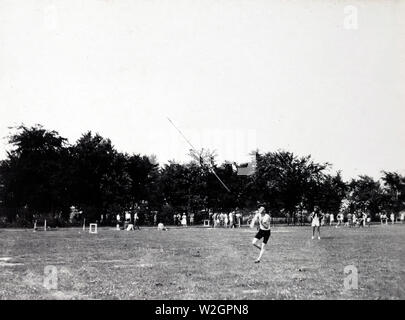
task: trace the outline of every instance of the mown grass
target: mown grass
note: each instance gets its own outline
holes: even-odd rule
[[[132,232],[101,228],[97,234],[90,234],[79,229],[61,229],[57,231],[37,232],[22,230],[0,229],[0,299],[7,299],[404,299],[404,261],[405,225],[375,226],[360,229],[323,227],[321,240],[311,240],[311,227],[275,227],[266,252],[260,264],[253,263],[259,251],[250,245],[256,231],[244,228],[236,229],[173,228],[166,232],[144,227],[139,231]],[[344,290],[344,266],[353,265],[358,269],[358,289]],[[58,283],[57,289],[45,289],[44,284],[44,268],[49,265],[57,267]]]

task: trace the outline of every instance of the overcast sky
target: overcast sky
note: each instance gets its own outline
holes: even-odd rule
[[[288,150],[301,155],[311,154],[316,161],[332,163],[335,170],[342,169],[345,179],[364,173],[378,178],[382,169],[405,172],[405,1],[340,1],[308,0],[292,1],[222,0],[120,1],[116,0],[50,1],[32,0],[10,1],[0,0],[0,137],[9,135],[9,126],[43,124],[46,128],[56,130],[73,143],[88,129],[110,138],[118,150],[146,154],[156,154],[160,162],[175,159],[181,161],[188,160],[188,146],[166,118],[170,117],[196,147],[215,149],[219,160],[231,159],[242,161],[247,160],[249,151],[258,148],[263,151]],[[347,28],[348,18],[354,27],[354,9],[344,10],[349,4],[357,10],[357,29]],[[0,159],[5,158],[7,147],[6,138],[0,141]]]

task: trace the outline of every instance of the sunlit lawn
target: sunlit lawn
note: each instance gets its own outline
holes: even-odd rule
[[[99,228],[98,234],[90,234],[79,229],[61,229],[56,231],[36,232],[29,230],[0,229],[0,299],[7,299],[405,299],[404,278],[405,266],[404,261],[405,225],[390,225],[356,229],[323,227],[321,240],[312,240],[310,227],[274,227],[268,247],[260,264],[253,263],[259,251],[250,245],[256,231],[246,228],[238,229],[172,228],[165,232],[150,228],[143,228],[139,231],[117,231],[110,228]],[[358,271],[358,289],[344,290],[344,266],[354,265]],[[55,266],[58,273],[56,290],[44,288],[44,270],[45,266]]]

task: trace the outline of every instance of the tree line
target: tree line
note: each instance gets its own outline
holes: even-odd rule
[[[255,209],[258,202],[263,203],[274,216],[293,216],[304,209],[310,212],[316,204],[324,212],[337,213],[345,203],[345,210],[353,212],[360,210],[367,211],[374,220],[381,211],[398,212],[404,209],[405,197],[405,177],[395,172],[383,172],[380,181],[364,174],[345,182],[340,172],[331,173],[332,164],[315,162],[311,156],[299,156],[287,151],[261,152],[257,150],[252,153],[255,160],[255,170],[250,175],[239,175],[235,167],[236,163],[217,163],[215,153],[205,150],[190,153],[194,157],[187,163],[170,162],[161,166],[156,162],[156,157],[118,152],[110,140],[92,132],[86,132],[72,145],[56,131],[48,130],[39,125],[28,127],[22,125],[15,128],[8,140],[10,148],[5,159],[0,162],[0,225],[32,226],[33,220],[45,218],[60,226],[72,224],[82,219],[112,224],[116,214],[135,207],[140,209],[141,223],[149,223],[152,212],[157,212],[160,221],[169,222],[175,212],[194,212],[197,222],[210,209],[217,212],[228,212],[238,207],[241,211]],[[72,205],[82,214],[74,222],[71,218]],[[231,191],[226,190],[214,175],[212,169]]]

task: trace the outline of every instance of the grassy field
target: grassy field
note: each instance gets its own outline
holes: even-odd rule
[[[23,230],[0,229],[0,299],[7,299],[401,299],[405,299],[404,278],[405,267],[404,262],[405,225],[392,225],[357,229],[324,227],[321,240],[311,240],[311,227],[274,227],[268,247],[260,264],[253,263],[259,251],[250,245],[255,231],[247,228],[235,229],[173,228],[166,232],[146,227],[136,232],[118,231],[108,228],[99,228],[98,234],[90,234],[79,229],[61,229],[56,231],[38,232]],[[354,265],[358,270],[358,289],[345,290],[343,285],[345,276],[343,270],[346,265]],[[58,280],[56,289],[45,289],[44,284],[44,268],[49,265],[57,267]]]

